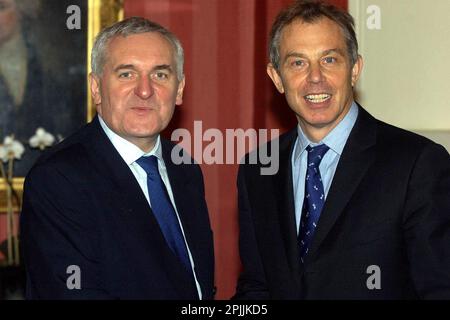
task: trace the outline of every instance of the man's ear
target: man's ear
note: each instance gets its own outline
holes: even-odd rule
[[[101,105],[101,93],[100,78],[95,74],[91,72],[89,75],[89,79],[90,85],[91,95],[94,103],[98,110],[98,108],[97,106]]]
[[[185,85],[185,78],[183,75],[183,79],[179,82],[177,90],[176,102],[174,103],[177,105],[181,105],[183,101],[183,93]]]
[[[358,59],[357,60],[352,68],[352,71],[351,82],[353,88],[356,84],[358,80],[360,75],[363,68],[363,60],[361,55],[358,55]]]
[[[273,82],[275,86],[280,93],[284,93],[284,89],[283,84],[281,78],[278,73],[278,72],[274,66],[273,67],[272,63],[268,63],[267,68],[267,73]]]

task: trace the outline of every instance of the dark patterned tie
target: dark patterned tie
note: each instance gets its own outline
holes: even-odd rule
[[[324,144],[322,144],[315,147],[308,146],[306,149],[308,153],[307,168],[305,183],[305,195],[302,209],[302,213],[299,230],[298,241],[301,262],[304,263],[304,259],[307,253],[313,237],[325,200],[325,196],[324,189],[319,169],[320,162],[325,154],[330,148]]]
[[[147,174],[147,179],[148,191],[152,210],[166,241],[170,248],[181,261],[190,274],[192,269],[183,235],[180,226],[176,213],[172,205],[166,189],[159,172],[158,167],[158,159],[154,156],[143,157],[143,156],[136,161],[144,170]]]

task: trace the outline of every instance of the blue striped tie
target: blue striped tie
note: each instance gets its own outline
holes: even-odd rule
[[[324,144],[322,144],[315,147],[308,146],[306,149],[308,153],[307,168],[305,183],[305,195],[303,205],[298,238],[298,242],[301,262],[304,263],[304,259],[308,251],[325,201],[325,196],[324,189],[320,173],[319,166],[322,159],[325,154],[330,148]]]

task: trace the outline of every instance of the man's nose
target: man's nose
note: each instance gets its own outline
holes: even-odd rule
[[[309,70],[308,77],[308,81],[312,83],[320,83],[323,79],[323,75],[322,70],[320,64],[311,64]]]
[[[151,81],[148,77],[141,77],[139,80],[135,89],[135,94],[138,96],[142,99],[147,99],[153,95],[154,91],[153,85]]]

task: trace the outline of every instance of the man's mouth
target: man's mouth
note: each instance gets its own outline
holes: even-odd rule
[[[315,103],[322,103],[330,99],[332,95],[324,93],[320,93],[322,94],[311,94],[304,96],[305,99],[310,102]]]
[[[131,109],[139,111],[149,111],[154,109],[155,108],[144,106],[134,106],[136,107],[132,107]]]

